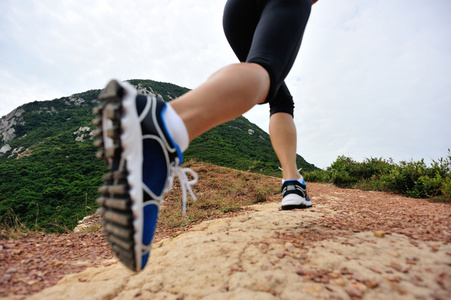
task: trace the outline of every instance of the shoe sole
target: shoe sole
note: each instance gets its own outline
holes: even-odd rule
[[[99,137],[94,143],[99,149],[97,156],[105,160],[111,171],[103,176],[104,185],[98,189],[101,196],[96,201],[101,207],[101,214],[103,218],[104,230],[107,241],[111,244],[113,252],[122,263],[133,271],[139,271],[143,268],[141,264],[143,249],[142,242],[143,222],[143,195],[141,186],[142,178],[142,144],[140,122],[134,103],[137,94],[136,90],[126,83],[122,83],[112,80],[99,95],[100,105],[92,111],[97,115],[93,122],[98,128],[95,134]]]
[[[296,203],[282,204],[281,209],[284,210],[303,209],[307,208],[311,208],[312,206],[311,202],[309,200],[310,200],[308,195],[306,196],[308,200],[304,200],[305,199],[300,200],[303,202],[299,203]],[[287,203],[288,202],[290,202],[290,200],[294,200],[294,202],[298,202],[298,199],[288,199]]]
[[[311,208],[313,206],[309,205],[300,204],[298,205],[286,205],[281,207],[282,210],[286,210],[301,209]]]

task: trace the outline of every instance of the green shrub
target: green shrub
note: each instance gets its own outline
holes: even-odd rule
[[[334,170],[331,175],[331,179],[332,183],[338,186],[343,187],[350,187],[354,184],[358,182],[358,180],[356,177],[352,177],[347,171],[338,171]]]
[[[441,192],[442,192],[444,196],[451,200],[451,177],[447,177],[446,179],[445,177],[443,184],[441,188]]]
[[[330,173],[326,171],[322,170],[313,170],[315,171],[307,172],[303,173],[304,180],[310,182],[324,182],[326,183],[331,181]]]
[[[306,181],[317,182],[330,182],[342,187],[358,188],[365,190],[371,190],[388,191],[402,194],[406,196],[418,198],[433,197],[444,197],[451,200],[451,152],[448,148],[449,155],[445,158],[441,158],[437,161],[433,161],[431,165],[427,166],[423,158],[419,161],[402,161],[396,165],[392,159],[373,158],[366,159],[362,162],[356,162],[352,158],[344,156],[339,156],[326,171],[322,170],[317,170],[310,172],[305,172],[304,177]]]
[[[331,182],[339,186],[346,187],[350,187],[354,183],[358,181],[357,179],[350,174],[354,174],[356,170],[356,162],[349,157],[343,156],[339,156],[335,162],[327,169],[330,173]]]
[[[437,196],[441,194],[441,188],[444,182],[443,178],[438,173],[433,179],[427,176],[423,176],[419,177],[414,186],[413,190],[406,191],[406,195],[411,197],[418,198],[430,197]]]

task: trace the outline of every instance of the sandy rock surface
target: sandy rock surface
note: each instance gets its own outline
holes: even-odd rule
[[[67,275],[56,285],[33,295],[29,299],[256,299],[451,299],[451,209],[449,205],[429,203],[425,200],[415,200],[383,193],[374,193],[328,188],[326,194],[321,185],[311,185],[315,199],[313,209],[280,211],[278,202],[252,206],[251,212],[235,217],[204,222],[189,231],[154,244],[150,261],[141,273],[132,273],[115,260],[108,260],[102,265],[85,269],[80,273]]]

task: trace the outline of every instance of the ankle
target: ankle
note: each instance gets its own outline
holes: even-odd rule
[[[302,177],[299,172],[295,171],[296,172],[287,173],[289,172],[283,172],[283,179],[286,180],[297,180]]]
[[[288,179],[284,179],[282,180],[282,184],[286,181],[293,181],[297,180],[298,181],[302,184],[306,184],[305,183],[304,179],[302,175],[299,175],[299,176]]]
[[[163,112],[163,118],[165,127],[169,134],[171,138],[179,147],[182,153],[188,148],[189,144],[189,138],[188,134],[187,129],[183,121],[178,114],[174,110],[171,105],[167,104]]]

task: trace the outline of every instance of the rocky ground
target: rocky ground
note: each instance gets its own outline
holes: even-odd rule
[[[99,232],[58,236],[46,235],[17,240],[0,241],[0,266],[1,280],[0,295],[7,298],[50,299],[76,298],[81,299],[451,299],[451,208],[449,204],[432,203],[422,199],[412,199],[387,193],[347,190],[321,184],[308,184],[314,207],[306,210],[280,211],[278,202],[264,203],[252,206],[244,212],[231,217],[202,222],[183,232],[173,233],[155,243],[148,266],[140,273],[131,273],[112,257],[107,245]]]

